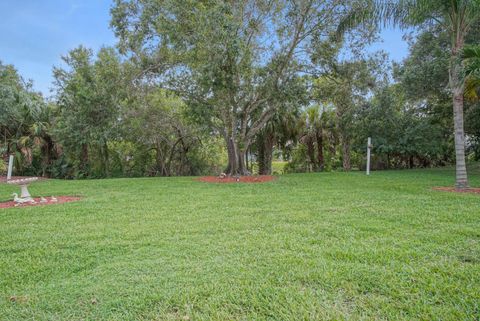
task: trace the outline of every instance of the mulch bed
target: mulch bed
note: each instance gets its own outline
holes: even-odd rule
[[[1,202],[0,204],[0,208],[23,207],[40,206],[51,205],[60,204],[77,201],[81,199],[80,197],[68,196],[56,196],[57,201],[56,202],[52,202],[50,197],[46,197],[46,198],[48,202],[44,203],[40,203],[40,198],[35,198],[33,199],[37,202],[34,204],[28,203],[22,204],[15,206],[17,204],[13,201]]]
[[[33,178],[30,176],[13,176],[12,175],[11,180],[24,179],[29,178]],[[7,181],[7,180],[6,176],[0,176],[0,183],[6,183]],[[37,181],[45,180],[48,178],[42,177],[38,177],[38,179]]]
[[[215,176],[206,176],[198,178],[197,180],[202,182],[215,183],[262,183],[272,181],[276,179],[276,177],[275,176],[265,175],[260,175],[258,176],[241,176],[237,178],[228,176],[223,178]]]
[[[454,187],[434,187],[431,189],[438,191],[450,192],[459,193],[465,193],[476,194],[480,194],[480,188],[471,188],[461,189],[457,189]]]

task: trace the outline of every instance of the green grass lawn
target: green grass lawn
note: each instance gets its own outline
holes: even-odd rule
[[[263,184],[212,184],[197,182],[190,178],[159,178],[64,181],[51,180],[32,184],[31,193],[37,195],[80,195],[85,197],[81,202],[41,207],[0,209],[0,320],[377,320],[478,320],[480,316],[480,196],[433,191],[429,187],[453,185],[454,173],[450,170],[376,171],[369,178],[360,173],[324,173],[282,175],[276,181]],[[480,187],[480,171],[478,167],[470,172],[471,185]],[[15,187],[1,184],[0,198],[7,199]]]
[[[279,175],[284,174],[284,170],[285,166],[289,163],[286,161],[280,161],[276,160],[278,161],[272,161],[272,173],[276,175]],[[255,174],[258,174],[258,166],[255,162],[251,171],[251,172]],[[226,168],[226,163],[225,166]]]

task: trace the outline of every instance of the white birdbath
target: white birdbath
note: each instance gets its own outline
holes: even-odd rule
[[[28,190],[28,185],[33,182],[38,180],[38,177],[32,177],[30,178],[18,179],[12,180],[8,180],[6,184],[10,184],[19,185],[21,190],[20,198],[25,201],[29,201],[33,200]]]

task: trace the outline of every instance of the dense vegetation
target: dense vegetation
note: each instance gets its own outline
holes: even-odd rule
[[[319,173],[282,175],[275,182],[259,184],[212,184],[199,182],[189,178],[150,178],[64,181],[50,180],[32,184],[30,190],[34,195],[59,194],[80,195],[85,198],[79,202],[61,205],[0,210],[0,298],[1,320],[312,320],[474,320],[479,318],[480,262],[478,195],[432,191],[430,187],[451,185],[454,181],[454,169],[379,171],[369,178],[359,173]],[[480,185],[480,167],[470,169],[472,185]],[[9,195],[16,187],[0,184],[0,195]]]
[[[119,40],[117,48],[103,48],[97,53],[81,46],[65,54],[62,67],[54,67],[54,95],[48,99],[33,91],[30,83],[24,81],[13,66],[0,64],[0,155],[0,171],[5,171],[5,161],[10,153],[16,156],[16,173],[66,178],[194,175],[226,172],[232,174],[271,173],[273,159],[288,161],[285,171],[295,172],[363,169],[367,136],[373,139],[373,167],[379,169],[441,166],[461,161],[465,145],[467,160],[480,159],[479,48],[479,10],[473,2],[457,0],[459,8],[449,6],[450,1],[404,1],[399,4],[417,3],[420,9],[399,18],[392,17],[403,9],[383,10],[381,19],[414,28],[414,32],[409,34],[410,54],[402,63],[391,64],[384,52],[369,53],[365,48],[376,39],[381,25],[377,14],[369,15],[372,1],[238,1],[230,3],[219,1],[137,1],[117,0],[111,10],[111,25]],[[456,127],[456,133],[466,133],[466,143],[454,135],[454,125],[461,120],[453,114],[452,103],[465,99],[455,110],[464,112],[465,130]],[[460,36],[448,26],[458,22],[446,13],[456,10],[465,15]],[[453,49],[451,38],[456,35],[463,38]],[[453,76],[461,78],[452,83]]]
[[[465,187],[480,186],[480,6],[479,0],[113,0],[110,24],[118,40],[116,47],[104,47],[96,52],[81,45],[64,54],[61,64],[53,67],[54,87],[51,97],[44,97],[11,65],[0,63],[0,174],[4,175],[9,154],[15,156],[15,175],[37,175],[78,180],[37,180],[29,185],[33,197],[76,196],[76,201],[65,205],[51,197],[50,203],[20,204],[16,196],[9,209],[0,209],[0,320],[480,320],[480,224],[478,190]],[[411,48],[405,60],[393,64],[385,52],[371,52],[369,46],[386,24],[404,28]],[[368,176],[355,170],[364,168],[367,137],[373,138],[373,169],[391,169]],[[211,184],[189,176],[225,173],[233,184]],[[238,175],[281,173],[261,184],[256,176],[249,185],[239,181]],[[0,184],[0,202],[4,202],[19,186]]]

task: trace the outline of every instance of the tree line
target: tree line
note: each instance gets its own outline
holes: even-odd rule
[[[65,178],[192,175],[227,173],[232,175],[271,174],[273,159],[287,160],[285,171],[294,172],[363,169],[367,136],[373,139],[373,167],[377,169],[427,167],[457,163],[457,186],[467,186],[465,159],[480,159],[479,54],[478,44],[479,8],[475,1],[448,1],[280,0],[204,1],[176,0],[156,1],[116,0],[111,9],[111,26],[119,40],[116,48],[104,47],[96,53],[80,45],[62,57],[64,64],[53,68],[53,95],[47,99],[32,89],[32,84],[24,80],[11,65],[0,64],[0,119],[2,167],[8,155],[15,154],[17,173]],[[400,63],[391,64],[386,53],[365,50],[376,39],[385,23],[415,28],[408,36],[410,48],[408,57]]]

